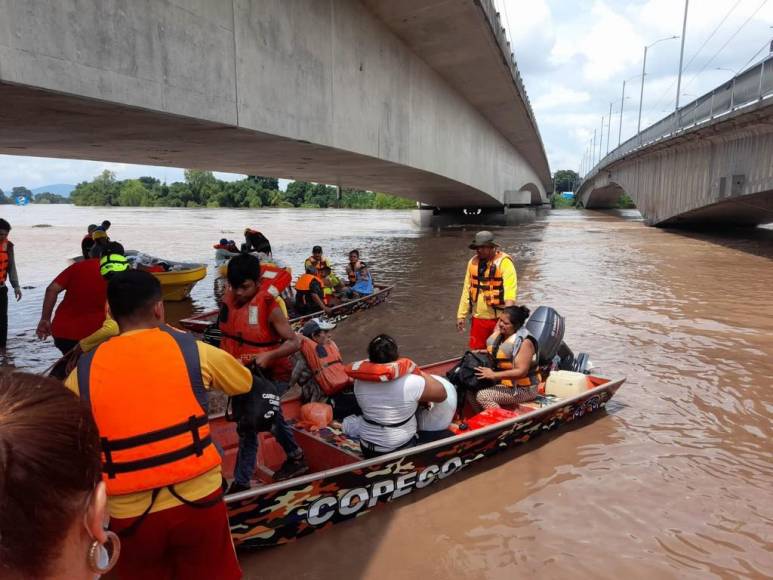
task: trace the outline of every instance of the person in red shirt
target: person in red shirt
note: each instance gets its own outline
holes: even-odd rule
[[[72,350],[80,340],[88,336],[101,327],[105,319],[106,283],[100,272],[99,258],[93,258],[74,263],[59,274],[46,290],[40,320],[37,327],[36,334],[41,341],[53,335],[55,345],[64,355]],[[52,320],[52,315],[59,294],[64,291],[65,295]],[[51,375],[56,376],[56,367]]]

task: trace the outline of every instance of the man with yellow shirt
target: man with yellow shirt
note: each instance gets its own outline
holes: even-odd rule
[[[492,232],[482,231],[477,233],[469,247],[477,252],[468,264],[457,314],[457,326],[460,332],[464,332],[466,317],[472,313],[469,342],[469,347],[474,350],[486,349],[486,340],[494,331],[497,321],[497,311],[515,304],[517,293],[517,275],[512,258],[500,250]]]
[[[164,312],[160,283],[149,273],[132,270],[115,275],[107,287],[109,309],[122,332],[83,356],[65,384],[90,406],[102,439],[103,478],[106,483],[111,520],[110,529],[122,536],[122,554],[117,567],[119,577],[147,580],[158,578],[242,578],[232,543],[222,491],[221,459],[212,441],[207,417],[207,389],[215,388],[229,395],[247,394],[252,384],[252,373],[229,354],[163,324]]]

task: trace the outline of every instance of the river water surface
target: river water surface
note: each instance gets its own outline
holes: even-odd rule
[[[516,259],[520,304],[551,304],[567,318],[567,342],[575,352],[588,351],[601,376],[628,378],[605,412],[467,469],[458,477],[412,493],[395,504],[286,546],[241,556],[248,578],[510,578],[531,575],[547,578],[662,578],[769,577],[773,574],[773,476],[771,433],[773,366],[773,231],[764,228],[738,235],[683,234],[645,227],[635,211],[615,214],[561,210],[528,225],[495,230],[504,249]],[[462,353],[466,342],[453,326],[473,229],[421,230],[412,225],[409,212],[334,210],[204,210],[3,206],[3,216],[12,223],[20,280],[28,288],[21,303],[11,303],[8,364],[41,371],[58,357],[53,345],[33,339],[45,286],[77,252],[87,223],[112,220],[111,237],[124,245],[175,260],[212,262],[212,244],[222,237],[239,238],[244,226],[255,226],[268,236],[277,255],[299,270],[312,245],[320,243],[341,271],[349,249],[359,248],[378,281],[398,284],[389,303],[341,323],[334,335],[347,360],[363,357],[368,338],[383,331],[396,336],[404,354],[423,364]],[[170,321],[214,306],[213,271],[195,287],[191,302],[167,306]]]

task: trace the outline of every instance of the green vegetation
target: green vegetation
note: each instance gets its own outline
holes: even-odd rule
[[[580,184],[580,177],[578,173],[572,170],[558,170],[553,174],[554,190],[556,192],[574,191],[575,187]]]
[[[67,197],[62,196],[54,193],[46,192],[45,192],[34,195],[33,203],[38,204],[68,204],[72,201]]]
[[[574,208],[576,203],[575,198],[565,198],[558,194],[554,194],[551,198],[551,205],[553,209],[561,209]]]
[[[0,204],[11,204],[15,203],[15,198],[22,196],[29,198],[30,201],[32,201],[33,195],[31,191],[25,187],[21,186],[18,186],[13,188],[10,194],[7,197],[0,188]]]
[[[62,204],[71,203],[68,198],[54,193],[45,192],[34,195],[28,188],[22,186],[18,186],[13,188],[9,196],[6,196],[2,189],[0,189],[0,204],[14,204],[16,199],[22,196],[28,198],[29,202],[39,204]]]
[[[558,170],[553,174],[554,191],[550,201],[552,209],[559,209],[574,208],[576,203],[576,198],[564,198],[561,194],[562,192],[573,191],[580,181],[579,175],[574,170]]]
[[[625,193],[623,193],[620,197],[618,201],[618,207],[624,209],[628,209],[637,208],[632,198]]]
[[[323,208],[330,207],[392,209],[405,209],[415,207],[415,202],[386,194],[357,190],[342,190],[342,200],[336,200],[336,188],[324,185],[297,181],[290,183],[285,192],[279,190],[277,178],[250,176],[243,180],[228,182],[217,179],[212,172],[189,169],[185,171],[185,181],[163,184],[157,179],[149,177],[117,181],[114,173],[107,170],[89,182],[79,183],[71,194],[72,203],[83,206],[204,207],[216,208],[221,207],[242,208],[279,207]]]

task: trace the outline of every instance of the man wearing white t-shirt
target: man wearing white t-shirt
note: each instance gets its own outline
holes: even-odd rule
[[[362,421],[360,429],[360,442],[364,457],[370,458],[413,446],[416,442],[417,425],[416,414],[420,402],[441,402],[446,400],[447,395],[446,388],[435,378],[429,375],[410,374],[391,381],[379,382],[356,380],[354,386],[355,395],[362,412]],[[391,363],[399,358],[398,348],[394,340],[386,335],[379,335],[372,340],[368,347],[369,362],[378,364]]]

